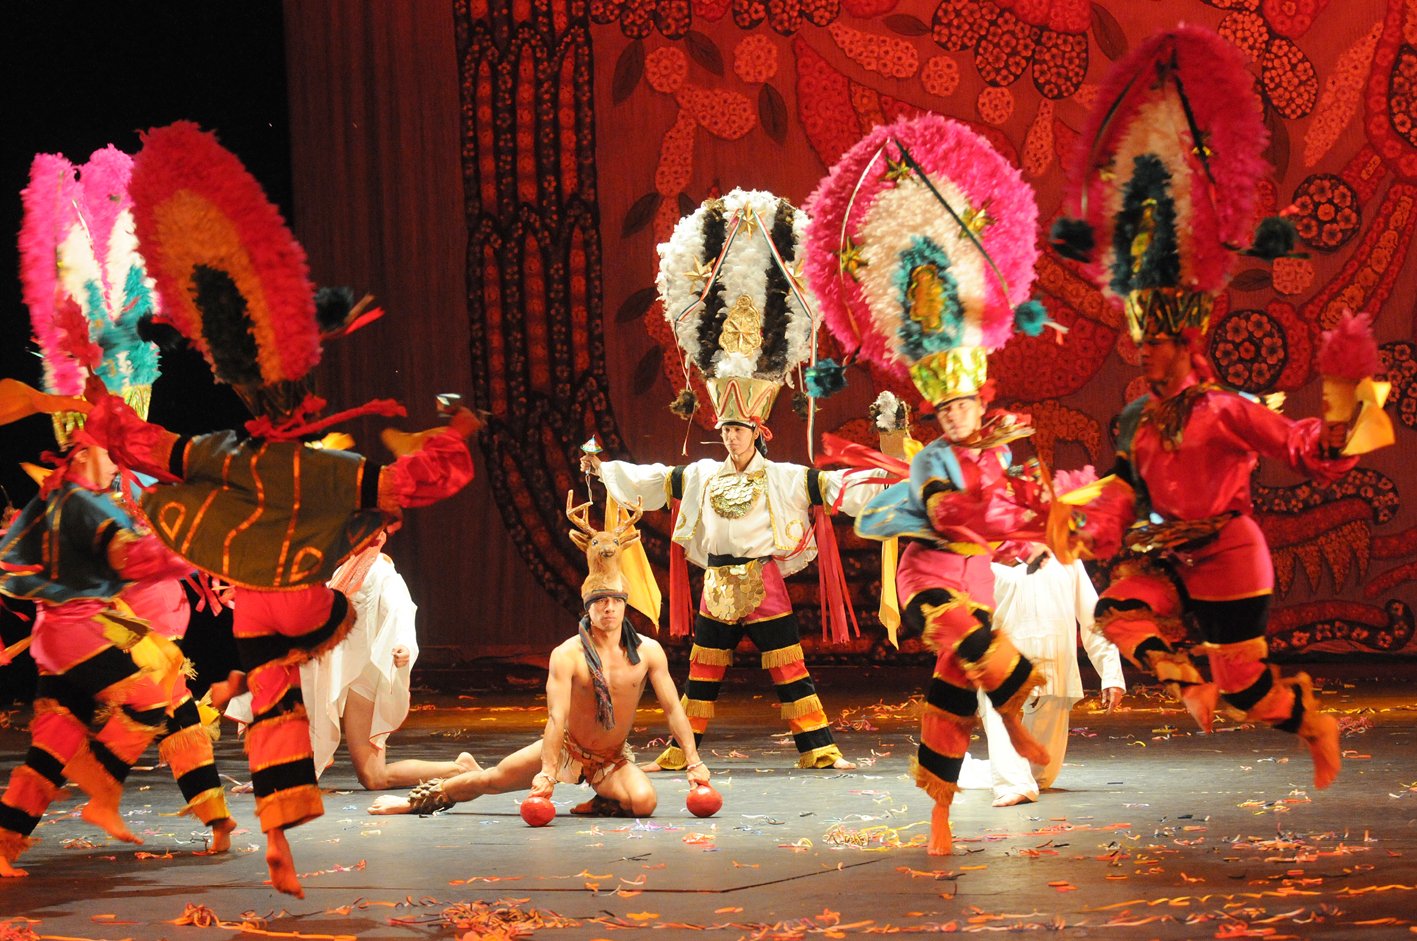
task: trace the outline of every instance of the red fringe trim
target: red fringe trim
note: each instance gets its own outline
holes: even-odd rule
[[[849,589],[842,565],[831,516],[820,507],[814,511],[816,538],[818,552],[819,600],[821,609],[823,638],[837,644],[847,643],[853,634],[859,637],[860,633],[853,608],[849,600]]]

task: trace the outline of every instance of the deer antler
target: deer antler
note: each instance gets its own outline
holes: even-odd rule
[[[640,520],[643,513],[643,498],[638,497],[629,517],[621,521],[615,530],[614,535],[618,537]]]
[[[574,505],[574,491],[568,491],[567,497],[566,516],[576,527],[578,531],[573,530],[569,533],[573,543],[583,551],[588,547],[591,538],[598,532],[589,522],[589,514],[592,503],[588,502],[578,505]]]

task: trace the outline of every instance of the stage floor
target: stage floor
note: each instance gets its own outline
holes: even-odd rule
[[[1291,735],[1221,721],[1214,735],[1191,734],[1187,717],[1144,686],[1112,717],[1079,706],[1060,784],[1031,805],[993,809],[989,791],[965,791],[954,803],[956,854],[930,858],[923,847],[931,803],[907,778],[920,707],[909,695],[926,678],[922,669],[859,667],[816,671],[843,750],[863,765],[855,772],[799,771],[759,670],[733,669],[705,750],[726,805],[715,818],[699,820],[684,810],[682,775],[658,775],[660,811],[644,821],[572,818],[563,813],[589,789],[562,785],[555,795],[560,814],[548,828],[530,829],[518,817],[519,794],[484,798],[434,818],[366,816],[372,796],[359,790],[342,753],[326,776],[326,815],[290,833],[306,899],[281,897],[267,885],[251,795],[231,796],[239,826],[231,855],[200,857],[205,829],[173,814],[183,803],[166,769],[138,770],[131,779],[123,808],[146,845],[117,844],[76,817],[77,800],[53,807],[22,860],[31,877],[0,881],[0,937],[217,939],[234,937],[244,921],[254,937],[418,939],[526,932],[553,939],[629,937],[783,938],[1044,930],[1081,938],[1411,938],[1417,918],[1417,713],[1411,691],[1417,668],[1377,678],[1363,667],[1318,665],[1324,704],[1342,717],[1346,762],[1337,784],[1322,793],[1310,787],[1310,761]],[[451,756],[465,748],[486,764],[534,739],[544,718],[538,685],[423,699],[390,745],[393,758]],[[27,744],[23,710],[0,731],[0,766],[18,764]],[[247,780],[240,744],[229,730],[217,747],[223,773]],[[659,713],[645,709],[633,742],[649,758],[662,731]]]

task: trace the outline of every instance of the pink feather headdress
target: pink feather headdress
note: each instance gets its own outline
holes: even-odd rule
[[[927,399],[937,403],[956,395],[977,393],[984,383],[985,354],[1004,344],[1017,326],[1036,334],[1047,320],[1040,304],[1028,300],[1037,256],[1037,211],[1031,190],[1015,169],[980,136],[960,122],[929,114],[876,128],[840,159],[808,200],[809,229],[805,276],[820,301],[826,326],[846,351],[880,366],[900,379],[909,376]]]
[[[1207,329],[1210,297],[1225,287],[1239,251],[1271,258],[1286,254],[1293,246],[1292,226],[1280,220],[1267,220],[1254,240],[1259,181],[1271,170],[1263,155],[1269,139],[1259,97],[1242,53],[1209,29],[1182,26],[1151,37],[1113,67],[1077,146],[1065,203],[1075,218],[1058,219],[1053,228],[1053,243],[1061,255],[1085,262],[1087,273],[1107,292],[1127,302],[1134,332],[1177,334],[1184,329]]]

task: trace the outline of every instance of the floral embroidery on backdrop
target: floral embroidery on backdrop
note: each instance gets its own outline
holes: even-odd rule
[[[1417,578],[1417,521],[1399,499],[1417,471],[1403,457],[1417,428],[1417,342],[1410,303],[1417,281],[1407,260],[1417,206],[1417,17],[1402,0],[1181,0],[1157,5],[1115,0],[619,0],[542,3],[457,0],[456,15],[462,81],[469,301],[478,401],[503,419],[484,440],[489,478],[508,529],[533,576],[573,609],[580,564],[560,512],[566,490],[583,484],[574,467],[577,444],[596,432],[612,456],[668,463],[716,453],[702,421],[686,429],[665,407],[685,379],[653,290],[657,245],[701,200],[736,187],[771,189],[799,203],[838,157],[874,125],[926,109],[969,122],[1024,171],[1047,221],[1057,212],[1062,169],[1108,65],[1148,33],[1183,20],[1212,26],[1250,58],[1265,104],[1274,182],[1259,199],[1266,214],[1289,206],[1305,256],[1245,265],[1215,307],[1210,354],[1223,381],[1252,393],[1288,392],[1291,415],[1317,412],[1313,358],[1316,336],[1347,308],[1374,311],[1400,439],[1331,489],[1298,482],[1281,470],[1261,466],[1255,480],[1256,506],[1275,555],[1278,598],[1270,636],[1275,651],[1413,651],[1412,587]],[[1039,263],[1038,294],[1067,337],[1017,338],[992,359],[1000,402],[1033,415],[1038,452],[1063,467],[1110,464],[1110,420],[1137,388],[1136,357],[1119,318],[1066,261],[1046,250]],[[889,381],[858,366],[847,371],[854,398],[817,413],[813,426],[871,442],[863,404]],[[847,522],[837,528],[862,625],[873,624],[879,573],[873,548],[855,539]],[[774,458],[806,460],[806,427],[788,413],[785,395],[775,415]],[[664,575],[668,513],[646,515],[645,546]],[[807,623],[814,618],[815,578],[788,583]]]

